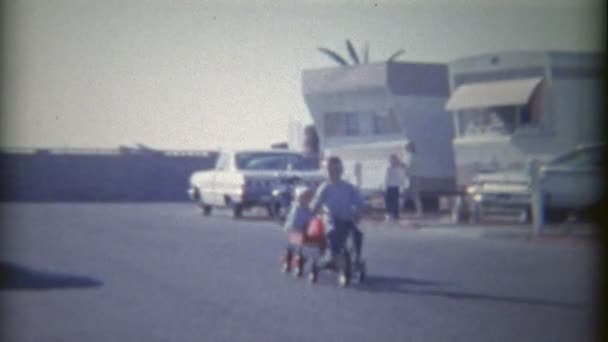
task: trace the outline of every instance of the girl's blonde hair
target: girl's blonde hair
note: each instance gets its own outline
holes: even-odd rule
[[[304,195],[311,192],[310,188],[309,188],[306,186],[299,186],[295,188],[294,192],[294,196],[297,200],[298,199]]]

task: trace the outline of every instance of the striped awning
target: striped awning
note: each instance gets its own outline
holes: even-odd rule
[[[539,85],[544,77],[536,77],[530,78],[510,80],[486,82],[464,84],[457,87],[450,97],[446,104],[445,109],[449,111],[453,111],[465,109],[515,105],[523,105],[528,103],[534,91]]]

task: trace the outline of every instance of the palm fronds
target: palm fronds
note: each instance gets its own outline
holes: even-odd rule
[[[369,62],[369,45],[367,41],[366,41],[364,45],[363,54],[363,63],[366,64]]]
[[[405,52],[405,50],[401,49],[391,55],[388,59],[387,61],[390,62],[394,61],[396,58]]]
[[[335,61],[339,64],[343,66],[347,66],[349,64],[348,63],[345,59],[335,52],[331,50],[324,48],[318,48],[318,50],[325,54]]]
[[[361,53],[362,57],[361,60],[357,52],[357,51],[352,43],[349,39],[346,39],[346,45],[349,56],[352,61],[353,65],[364,64],[369,64],[369,45],[367,41],[365,42]],[[349,62],[339,54],[329,49],[325,48],[318,48],[319,51],[323,53],[342,66],[348,66]],[[392,62],[396,60],[399,56],[406,52],[404,49],[400,49],[391,55],[387,60],[387,62]]]
[[[354,48],[351,42],[347,38],[346,43],[347,49],[349,53],[352,60],[353,60],[354,64],[360,64],[360,62],[355,49]]]

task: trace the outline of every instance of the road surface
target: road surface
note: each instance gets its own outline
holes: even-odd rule
[[[191,204],[1,204],[3,238],[2,265],[5,275],[0,292],[3,318],[2,340],[11,341],[536,341],[586,341],[592,337],[595,298],[594,291],[597,262],[595,244],[548,243],[523,239],[485,238],[453,232],[443,234],[429,229],[386,229],[373,224],[365,224],[368,282],[340,290],[333,275],[322,275],[318,285],[280,273],[278,260],[286,239],[275,223],[256,217],[233,220],[222,214],[204,217]]]

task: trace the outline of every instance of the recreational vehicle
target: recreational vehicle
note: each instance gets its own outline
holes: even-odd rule
[[[417,149],[414,173],[417,178],[422,198],[436,199],[441,194],[453,193],[455,189],[455,171],[452,145],[453,133],[452,120],[444,108],[448,95],[447,67],[441,64],[386,62],[310,70],[303,71],[303,91],[305,100],[318,133],[323,154],[342,157],[345,169],[345,178],[360,187],[363,193],[370,195],[381,191],[389,156],[394,153],[405,159],[405,144],[412,141]]]
[[[550,52],[535,51],[531,52],[506,52],[468,57],[451,62],[448,66],[449,74],[450,96],[445,106],[446,110],[452,112],[454,135],[453,145],[456,167],[456,179],[459,192],[463,192],[477,174],[523,168],[531,160],[547,161],[559,154],[583,144],[595,143],[601,141],[602,75],[603,55],[591,53]]]

